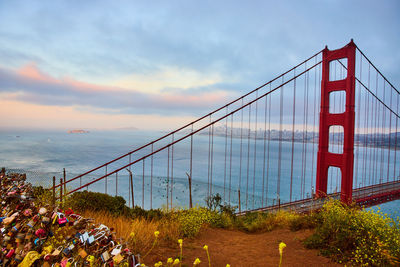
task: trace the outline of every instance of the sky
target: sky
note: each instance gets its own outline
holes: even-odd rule
[[[395,0],[376,1],[322,0],[288,1],[123,1],[96,1],[0,0],[0,128],[35,129],[106,129],[132,127],[143,129],[173,129],[201,116],[272,79],[325,47],[336,49],[346,45],[352,37],[358,46],[396,87],[400,88],[400,15],[400,2]]]

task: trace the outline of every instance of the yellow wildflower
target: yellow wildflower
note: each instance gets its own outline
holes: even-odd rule
[[[172,258],[168,258],[167,261],[167,263],[172,264],[173,263],[173,259]]]
[[[208,246],[206,245],[204,245],[203,249],[207,251],[208,250]]]
[[[154,234],[157,239],[159,235],[159,231],[155,231]]]
[[[279,253],[282,254],[283,253],[283,249],[286,248],[286,244],[283,242],[282,241],[279,245]]]
[[[193,264],[194,266],[200,264],[201,262],[199,258],[196,258]]]
[[[173,265],[177,265],[181,262],[180,261],[178,258],[174,260]]]

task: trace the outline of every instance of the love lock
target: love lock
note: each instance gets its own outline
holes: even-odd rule
[[[115,256],[121,253],[122,245],[118,245],[112,250],[111,255]]]
[[[64,248],[64,250],[62,252],[64,256],[69,256],[71,253],[71,251],[69,247],[68,247]]]
[[[42,206],[39,210],[39,214],[41,215],[45,215],[47,213],[47,209],[43,207]]]
[[[106,236],[106,233],[102,231],[100,232],[98,232],[94,235],[89,236],[89,237],[87,241],[89,245],[93,244],[96,240],[96,242],[100,240]]]
[[[101,255],[101,258],[103,262],[107,262],[110,258],[110,255],[108,251],[104,251]]]
[[[43,225],[47,226],[50,222],[50,218],[45,216],[43,218],[42,216],[42,221],[41,221]]]
[[[60,254],[63,249],[63,248],[64,247],[60,246],[58,247],[53,251],[51,255],[56,257],[57,256]]]
[[[58,222],[60,227],[65,226],[68,221],[68,220],[64,214],[62,213],[58,213]]]
[[[113,257],[113,261],[117,264],[119,264],[122,260],[123,262],[124,258],[121,254],[118,254]]]
[[[78,251],[78,255],[83,259],[85,259],[87,256],[88,255],[86,251],[82,248],[81,247]]]
[[[18,233],[16,236],[15,242],[19,243],[23,243],[23,242],[25,238],[25,234],[23,233]]]
[[[15,251],[14,249],[10,249],[6,255],[5,257],[8,259],[12,257],[14,255]]]
[[[28,225],[31,229],[32,228],[35,226],[36,222],[32,219],[27,223],[27,227]]]

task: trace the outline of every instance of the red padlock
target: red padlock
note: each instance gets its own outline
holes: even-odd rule
[[[40,228],[37,230],[36,229],[35,235],[40,238],[44,238],[46,235],[46,231],[44,229]]]
[[[59,226],[65,226],[68,221],[68,220],[64,214],[62,213],[58,213],[58,220]]]
[[[12,257],[14,255],[15,251],[14,249],[10,249],[10,251],[6,254],[6,258],[8,258],[8,259]]]

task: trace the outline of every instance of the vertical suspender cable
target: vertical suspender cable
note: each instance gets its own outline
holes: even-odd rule
[[[172,211],[173,203],[173,197],[174,179],[174,145],[172,145],[171,148],[171,179],[170,192],[171,196],[170,203],[171,209]],[[172,134],[172,144],[174,141],[174,134]]]
[[[283,101],[284,91],[284,87],[283,84],[280,90],[280,112],[279,135],[279,146],[278,165],[278,172],[277,191],[277,201],[281,200],[280,199],[280,192],[281,175],[281,170],[282,150],[282,141],[283,121]],[[284,74],[282,77],[282,85],[284,82]]]
[[[212,196],[213,188],[213,170],[214,148],[214,124],[212,124],[211,127],[211,133],[212,131],[211,140],[211,157],[210,164],[211,162],[210,169],[210,196]]]
[[[227,144],[228,126],[228,117],[226,117],[225,124],[225,145],[224,162],[224,180],[223,185],[224,183],[223,196],[223,200],[226,201],[226,185],[227,167]],[[226,109],[226,114],[228,114],[228,106]]]
[[[313,121],[312,140],[312,152],[311,171],[311,197],[312,199],[313,190],[312,190],[314,182],[313,180],[314,174],[314,170],[315,150],[315,141],[316,121],[316,109],[317,81],[317,68],[315,68],[314,79],[314,88],[313,115]],[[315,65],[317,62],[317,57],[315,57]]]
[[[246,206],[246,210],[248,207],[248,198],[249,180],[249,175],[250,151],[250,143],[251,125],[251,103],[249,106],[248,123],[248,138],[247,155],[247,167],[246,184],[246,200],[245,204]]]
[[[269,94],[268,115],[269,116],[268,123],[268,141],[267,160],[267,167],[266,186],[266,204],[264,205],[268,206],[268,193],[269,185],[268,187],[269,181],[269,176],[270,154],[270,146],[271,128],[271,98],[272,98],[271,94]],[[270,86],[270,90],[271,92],[272,87],[271,83]]]
[[[254,210],[255,200],[255,184],[256,170],[257,148],[256,144],[257,140],[257,134],[258,110],[258,101],[256,101],[256,105],[255,120],[255,124],[254,143],[254,154],[253,161],[254,159],[253,174],[253,190],[252,195],[253,193],[253,200],[252,207]],[[258,98],[258,89],[256,92],[256,98]]]
[[[233,131],[233,118],[234,114],[232,114],[231,117],[231,126],[230,133],[230,162],[229,179],[229,197],[228,195],[229,202],[230,204],[231,187],[232,170],[232,151]]]
[[[150,191],[150,209],[152,209],[152,205],[153,191],[153,143],[151,146],[151,154],[152,152],[151,159],[151,174]]]
[[[267,119],[267,109],[268,103],[267,105],[268,96],[269,95],[265,96],[265,101],[264,120],[264,127],[263,146],[263,167],[262,174],[263,172],[262,180],[263,178],[262,185],[262,195],[261,206],[264,207],[264,197],[265,187],[265,183],[266,159],[266,137]]]
[[[240,138],[240,156],[239,173],[239,183],[238,190],[241,190],[241,186],[242,170],[242,152],[243,134],[243,99],[242,97],[241,114],[241,121]],[[240,202],[239,205],[241,204]]]
[[[144,187],[145,181],[144,183],[145,169],[145,159],[143,159],[143,166],[142,181],[142,206],[143,210],[145,208],[144,203],[144,198],[145,192],[144,194],[144,189],[145,185]],[[172,203],[171,206],[172,208]]]
[[[361,136],[360,132],[360,123],[361,95],[361,84],[359,84],[357,110],[357,131],[356,129],[357,137],[357,141],[358,145],[356,147],[355,166],[355,187],[353,184],[353,188],[358,186],[358,176],[359,162],[360,140]],[[359,65],[360,71],[359,70],[360,80],[362,80],[362,57],[360,57],[360,61]],[[365,117],[365,112],[364,115]]]
[[[289,201],[292,202],[292,196],[293,176],[294,156],[294,137],[295,131],[296,105],[296,79],[294,79],[293,88],[293,102],[292,107],[293,105],[292,124],[292,128],[291,153],[291,165],[290,184],[290,192]],[[294,69],[294,76],[296,76],[296,69]]]
[[[389,178],[390,160],[391,142],[392,119],[392,115],[389,111],[389,130],[388,134],[389,142],[389,146],[387,159],[388,163],[387,168],[387,182],[389,182]],[[392,92],[389,92],[390,96],[390,108],[392,108]]]

